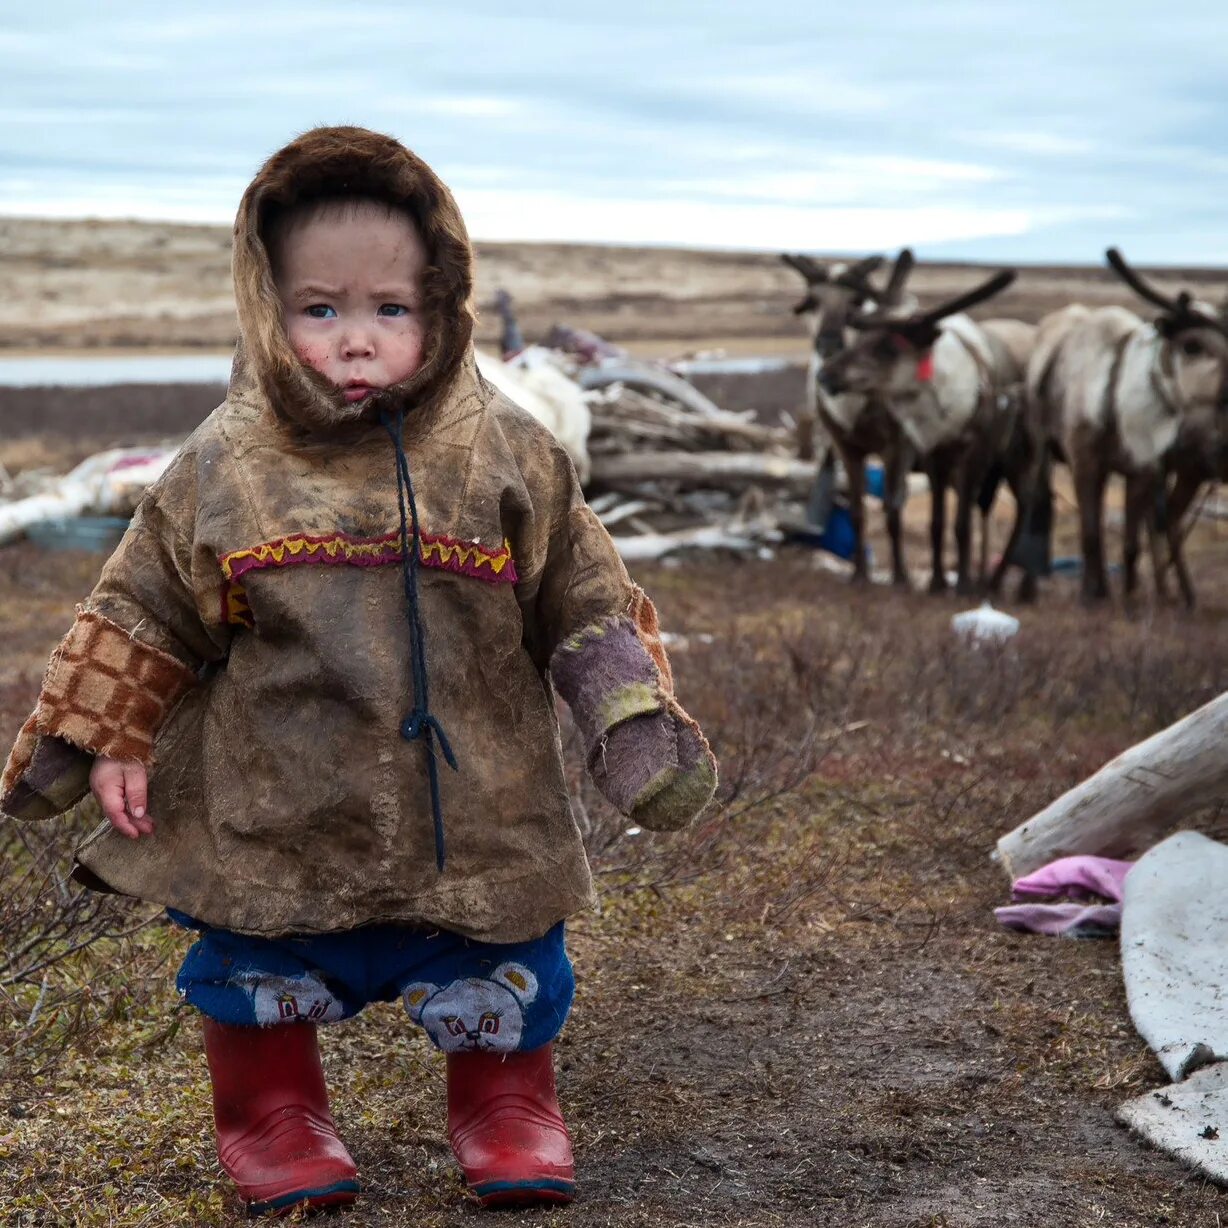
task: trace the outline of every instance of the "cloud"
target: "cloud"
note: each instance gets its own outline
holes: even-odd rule
[[[1092,153],[1095,148],[1094,143],[1085,138],[1072,137],[1044,131],[1014,131],[1003,129],[960,134],[958,138],[970,144],[1016,153],[1060,157],[1068,157]]]
[[[267,154],[313,122],[355,122],[395,133],[437,166],[471,208],[474,234],[733,245],[882,246],[905,241],[981,258],[1096,259],[1108,240],[1127,242],[1153,260],[1196,261],[1221,250],[1214,215],[1228,188],[1228,92],[1221,69],[1228,10],[1217,5],[1173,5],[1161,15],[1141,0],[1122,0],[1108,21],[1101,0],[1038,7],[1029,0],[947,0],[924,6],[905,0],[833,8],[805,0],[752,5],[693,0],[623,0],[607,8],[419,0],[412,6],[357,0],[336,11],[291,0],[220,0],[168,10],[164,0],[129,0],[117,9],[87,0],[15,7],[0,31],[0,193],[3,211],[228,220],[242,186]]]
[[[468,96],[453,96],[427,97],[419,100],[416,105],[419,111],[427,114],[457,116],[485,120],[495,118],[504,119],[514,117],[523,112],[523,104],[518,100],[509,98],[472,95]]]
[[[966,208],[948,205],[921,207],[881,206],[837,207],[646,197],[611,199],[517,190],[477,189],[457,190],[458,200],[472,233],[487,239],[600,242],[616,234],[618,242],[725,248],[783,248],[846,252],[1017,235],[1071,216],[1071,211],[1054,210],[1046,214],[1016,208]]]

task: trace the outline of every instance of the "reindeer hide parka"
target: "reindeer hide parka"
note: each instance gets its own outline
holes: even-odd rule
[[[234,275],[242,339],[226,401],[195,431],[142,502],[128,531],[50,662],[41,694],[0,779],[0,809],[18,818],[47,818],[82,798],[94,754],[147,763],[154,834],[132,842],[103,824],[78,849],[78,875],[91,885],[155,901],[217,926],[255,934],[319,933],[390,921],[436,926],[495,943],[531,939],[591,901],[591,878],[564,782],[550,663],[565,648],[569,677],[584,663],[572,705],[592,746],[635,716],[670,715],[689,740],[690,789],[661,825],[685,823],[711,797],[716,765],[698,730],[677,704],[650,602],[631,582],[605,530],[583,501],[570,460],[543,427],[480,379],[472,359],[471,248],[452,195],[427,166],[393,139],[352,127],[313,130],[270,158],[246,192],[235,225]],[[330,192],[370,196],[409,210],[431,255],[423,291],[431,323],[425,364],[411,379],[354,406],[295,357],[287,341],[262,233],[270,210]],[[450,742],[457,768],[436,761],[445,860],[434,829],[427,740],[402,736],[416,692],[393,428],[397,412],[417,510],[416,604],[429,672],[430,716]]]

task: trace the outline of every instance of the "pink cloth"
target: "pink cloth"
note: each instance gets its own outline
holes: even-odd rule
[[[1134,862],[1089,855],[1077,855],[1061,858],[1015,881],[1012,894],[1015,901],[1048,898],[1076,898],[1097,897],[1117,902],[1123,900],[1125,879]]]
[[[1005,927],[1017,931],[1076,937],[1105,937],[1119,930],[1125,879],[1134,862],[1088,855],[1076,855],[1059,859],[1015,881],[1012,890],[1013,905],[995,909],[995,918]],[[1062,902],[1034,902],[1042,900],[1056,900]]]

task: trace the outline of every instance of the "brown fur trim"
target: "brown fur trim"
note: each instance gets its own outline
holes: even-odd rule
[[[246,364],[276,414],[309,430],[326,430],[368,420],[375,410],[365,402],[352,406],[324,378],[301,363],[289,345],[264,234],[270,212],[322,197],[366,197],[403,209],[418,227],[430,261],[423,278],[424,309],[428,319],[426,359],[418,373],[374,400],[410,411],[434,403],[453,382],[469,349],[474,325],[472,251],[462,217],[449,190],[426,163],[393,138],[355,126],[311,129],[269,158],[246,190],[234,224],[233,278],[242,339],[240,366]]]
[[[88,790],[93,756],[58,737],[38,734],[35,724],[36,717],[32,716],[20,734],[0,783],[0,811],[16,819],[29,820],[45,819],[69,810]]]
[[[717,761],[708,741],[697,721],[683,709],[676,699],[671,697],[667,704],[667,709],[674,718],[688,728],[696,735],[702,753],[710,763],[715,772],[717,768]]]
[[[12,796],[33,757],[38,740],[37,721],[37,713],[32,713],[21,728],[0,779],[0,803]],[[6,807],[0,806],[7,813],[13,813]]]
[[[641,641],[659,670],[662,689],[672,696],[673,688],[672,669],[661,636],[657,612],[652,601],[640,587],[633,585],[632,599],[628,614]]]
[[[52,656],[33,718],[38,734],[55,735],[92,754],[150,764],[156,734],[178,700],[196,683],[196,674],[172,656],[131,636],[126,630],[97,613],[79,608],[75,623]]]

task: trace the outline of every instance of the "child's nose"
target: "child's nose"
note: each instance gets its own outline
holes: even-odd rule
[[[344,333],[341,339],[341,351],[343,358],[349,359],[373,356],[375,351],[374,338],[370,330],[359,326],[351,326]]]

